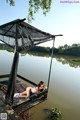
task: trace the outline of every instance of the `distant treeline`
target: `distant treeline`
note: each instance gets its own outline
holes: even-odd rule
[[[59,46],[58,48],[54,48],[54,54],[63,55],[76,56],[80,56],[80,44],[74,44],[70,46],[69,47],[66,43],[64,46]],[[35,51],[39,52],[51,54],[52,48],[48,47],[44,47],[36,46],[30,50],[35,52],[37,52]]]
[[[75,56],[80,56],[80,44],[73,44],[70,46],[66,44],[63,46],[59,46],[58,48],[54,48],[54,54],[60,55],[64,55]],[[32,47],[29,51],[31,52],[35,52],[44,53],[51,54],[52,50],[52,48],[48,47],[34,46],[36,47]],[[10,51],[12,51],[12,48],[8,47],[7,45],[3,44],[0,43],[0,49],[6,49]]]
[[[57,54],[65,55],[74,56],[80,56],[80,44],[73,44],[70,46],[66,44],[64,46],[60,46],[58,49]]]

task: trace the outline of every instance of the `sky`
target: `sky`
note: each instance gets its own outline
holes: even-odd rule
[[[62,34],[64,35],[60,37],[56,37],[55,42],[55,47],[58,47],[67,44],[67,45],[71,45],[76,43],[76,44],[80,43],[80,0],[52,0],[52,3],[50,12],[45,16],[43,14],[41,9],[36,15],[35,13],[35,20],[32,21],[31,25],[32,25],[41,30],[52,34],[54,35],[58,34]],[[28,0],[15,0],[15,6],[13,7],[6,3],[6,0],[1,0],[0,3],[0,25],[2,25],[3,24],[19,18],[20,19],[26,18],[28,14]],[[43,46],[52,47],[52,42],[53,41],[42,44]],[[27,19],[26,19],[26,23],[27,21]]]

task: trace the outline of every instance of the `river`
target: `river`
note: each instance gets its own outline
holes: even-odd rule
[[[44,108],[50,108],[48,109],[54,108],[58,108],[62,113],[63,120],[80,120],[80,62],[78,57],[78,63],[77,61],[77,57],[76,60],[73,60],[73,57],[69,57],[55,56],[53,59],[51,74],[49,90],[48,97],[48,99],[44,102],[31,109],[30,112],[32,114],[31,119],[34,120],[44,120],[45,116],[44,112],[43,111]],[[41,80],[45,82],[47,85],[49,69],[50,61],[50,56],[43,56],[27,54],[23,56],[20,54],[19,60],[18,73],[19,74],[37,83]],[[14,54],[5,50],[0,50],[0,75],[5,74],[9,74],[10,72],[11,67]]]

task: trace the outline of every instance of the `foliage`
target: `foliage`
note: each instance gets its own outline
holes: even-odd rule
[[[80,57],[75,56],[77,57],[74,56],[70,56],[60,55],[56,55],[55,57],[57,61],[62,63],[63,64],[67,64],[71,67],[77,68],[80,67]]]
[[[43,109],[45,110],[47,114],[47,118],[45,119],[50,120],[62,120],[62,114],[60,110],[56,108],[51,108],[53,109]]]
[[[30,51],[38,52],[45,53],[51,53],[50,50],[50,48],[48,47],[44,47],[36,46],[32,48],[31,47]]]
[[[43,10],[43,14],[46,15],[49,11],[51,7],[52,0],[29,0],[29,4],[28,15],[28,22],[32,22],[30,21],[34,19],[34,14],[38,12],[40,9]],[[5,1],[9,2],[11,6],[14,6],[15,0],[7,0]]]
[[[80,57],[80,44],[75,44],[77,45],[73,44],[72,46],[65,45],[63,46],[59,46],[59,48],[54,48],[54,54],[61,55],[75,56],[76,56]],[[36,46],[32,48],[28,51],[30,52],[34,52],[37,53],[35,52],[39,53],[43,53],[41,54],[45,53],[49,55],[51,55],[52,49],[53,48],[47,47]],[[8,50],[12,49],[8,46],[4,44],[0,44],[0,49],[8,49],[6,50],[10,49]]]
[[[67,44],[63,46],[59,46],[58,50],[58,54],[63,55],[78,56],[80,56],[80,44],[72,44],[72,46],[68,46]]]
[[[32,21],[30,20],[34,19],[34,14],[38,12],[40,8],[41,9],[43,10],[43,13],[45,16],[47,12],[49,12],[51,5],[52,0],[29,0],[29,8],[28,21]]]
[[[12,6],[16,5],[15,4],[14,0],[10,0],[6,0],[7,4],[8,2],[9,1],[9,4]]]

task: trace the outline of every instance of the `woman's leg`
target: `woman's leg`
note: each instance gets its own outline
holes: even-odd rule
[[[31,87],[27,87],[25,91],[21,93],[20,93],[19,97],[29,97],[30,95],[30,93]]]

